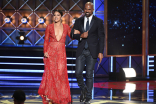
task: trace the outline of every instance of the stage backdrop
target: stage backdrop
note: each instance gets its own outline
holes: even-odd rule
[[[148,44],[149,42],[148,46],[149,48],[148,52],[150,55],[154,55],[155,57],[156,53],[156,28],[155,30],[156,26],[156,12],[155,14],[156,8],[156,1],[154,0],[149,0],[149,37],[148,42],[149,40]]]
[[[142,0],[108,0],[107,20],[108,31],[107,38],[107,47],[106,45],[107,55],[110,56],[117,56],[121,55],[125,56],[132,55],[141,55],[142,53]]]
[[[83,15],[83,11],[84,5],[87,1],[88,0],[0,0],[0,46],[20,46],[22,45],[18,45],[18,40],[16,40],[16,36],[20,35],[17,33],[20,31],[24,31],[26,35],[28,38],[25,42],[24,47],[43,47],[45,29],[47,25],[53,23],[53,10],[54,10],[58,9],[63,11],[63,16],[62,21],[64,24],[68,24],[71,28],[74,22],[74,18],[77,18],[82,16]],[[71,44],[71,40],[68,36],[66,42],[66,46],[70,46]],[[11,23],[6,23],[5,18],[10,18]],[[22,18],[26,18],[27,19],[27,23],[22,23]],[[40,22],[39,19],[42,18],[44,19],[44,23],[38,23]],[[77,47],[77,41],[73,41],[75,47],[76,45]]]

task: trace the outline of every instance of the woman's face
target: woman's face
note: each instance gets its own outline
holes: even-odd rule
[[[57,22],[61,21],[61,14],[60,13],[56,11],[54,14],[54,21]]]

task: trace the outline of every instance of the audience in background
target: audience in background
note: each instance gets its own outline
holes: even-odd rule
[[[24,104],[24,103],[26,99],[26,97],[24,91],[20,90],[16,90],[13,95],[12,97],[14,100],[14,104]]]

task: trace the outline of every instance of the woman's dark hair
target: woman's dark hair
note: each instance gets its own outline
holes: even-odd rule
[[[54,10],[54,12],[52,13],[58,12],[62,15],[60,16],[63,16],[63,12],[60,10]]]

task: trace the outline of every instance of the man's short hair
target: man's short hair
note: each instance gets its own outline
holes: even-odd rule
[[[94,8],[94,4],[91,2],[89,2],[85,3],[93,6],[93,10]]]
[[[14,90],[14,93],[12,97],[13,98],[17,100],[18,101],[23,102],[27,99],[26,98],[24,91],[20,90],[16,90],[15,92]]]

